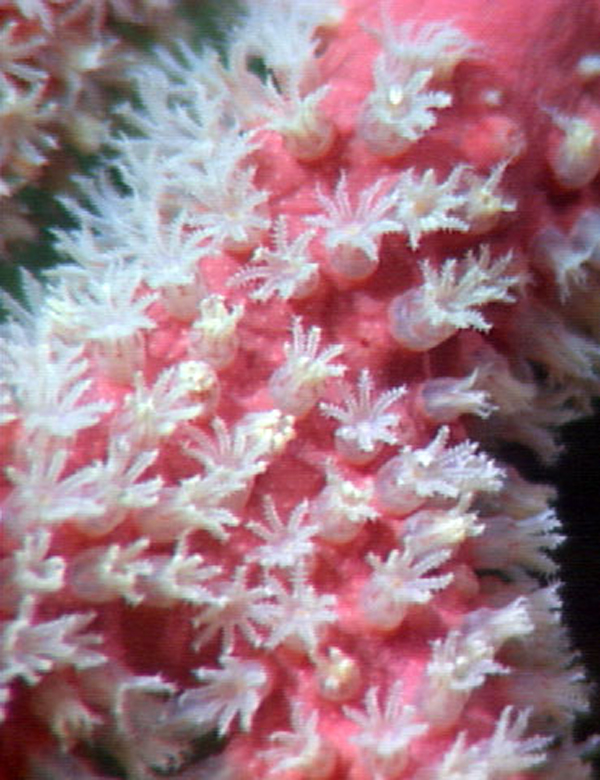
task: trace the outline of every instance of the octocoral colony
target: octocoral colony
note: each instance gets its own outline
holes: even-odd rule
[[[111,170],[81,182],[85,198],[66,202],[79,227],[55,233],[67,263],[48,274],[44,285],[25,276],[26,309],[5,296],[11,316],[1,332],[0,424],[2,552],[0,696],[4,716],[2,769],[7,780],[180,777],[189,780],[522,780],[583,780],[592,774],[571,734],[575,715],[586,708],[586,685],[563,627],[553,551],[562,539],[549,488],[528,482],[485,452],[501,438],[527,445],[547,461],[556,456],[555,428],[587,410],[597,390],[600,330],[589,282],[598,280],[600,221],[593,181],[600,168],[598,9],[593,1],[491,4],[473,0],[372,3],[368,0],[248,0],[222,59],[208,48],[197,53],[180,41],[131,66],[138,101],[120,108],[131,133],[113,136]],[[28,82],[27,50],[14,43],[14,73],[2,76]],[[42,2],[22,4],[31,17],[65,10]]]

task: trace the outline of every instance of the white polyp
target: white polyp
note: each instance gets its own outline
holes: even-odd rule
[[[97,538],[105,536],[113,531],[117,526],[121,524],[127,515],[128,511],[125,507],[120,506],[116,506],[109,511],[99,512],[97,516],[89,516],[82,520],[76,518],[74,523],[79,530],[89,538]]]
[[[337,765],[337,753],[334,747],[330,743],[320,738],[318,747],[311,759],[305,761],[303,768],[302,780],[328,780],[332,775]]]
[[[317,680],[319,691],[325,699],[336,702],[347,701],[353,698],[361,687],[362,680],[359,667],[356,661],[336,647],[329,647],[327,657],[317,659]]]
[[[376,519],[378,513],[371,505],[373,490],[370,482],[359,486],[339,475],[330,464],[327,470],[327,484],[311,503],[310,521],[318,525],[318,537],[334,545],[341,545],[349,543],[356,538],[367,521]]]
[[[203,361],[196,361],[192,360],[180,363],[178,367],[178,379],[187,389],[191,401],[199,405],[200,410],[196,419],[206,419],[214,413],[220,398],[220,384],[216,374],[209,364]]]
[[[98,340],[96,346],[97,358],[102,372],[114,381],[127,384],[132,383],[135,371],[143,371],[145,353],[143,335],[138,331],[131,335],[115,339]]]
[[[479,235],[489,232],[497,226],[502,216],[502,212],[515,209],[503,209],[500,200],[491,196],[482,195],[478,200],[470,196],[469,202],[466,207],[467,215],[466,219],[469,225],[469,232],[473,235]]]
[[[432,321],[426,307],[422,289],[417,288],[409,290],[394,298],[389,305],[388,317],[390,332],[394,339],[406,349],[417,352],[427,351],[437,346],[454,334],[456,327],[447,321],[436,323]]]
[[[416,492],[413,480],[406,480],[406,471],[403,467],[403,459],[401,455],[391,459],[380,468],[375,479],[375,491],[378,505],[385,511],[405,515],[409,514],[423,505],[427,499]]]
[[[220,507],[226,509],[235,514],[240,513],[244,510],[247,505],[254,488],[254,478],[250,478],[244,486],[239,489],[232,492],[223,498],[219,503]]]
[[[378,780],[395,780],[406,775],[404,771],[409,760],[412,742],[428,731],[428,724],[416,721],[416,707],[404,703],[402,681],[396,680],[384,696],[384,703],[379,700],[379,686],[373,686],[368,689],[365,698],[364,711],[348,707],[342,708],[346,717],[358,726],[358,731],[349,739],[359,748],[361,757],[369,772],[363,776]],[[423,773],[417,773],[421,778]],[[427,778],[434,776],[427,774]]]
[[[493,461],[477,451],[477,445],[469,439],[454,447],[447,447],[450,429],[445,426],[439,429],[436,435],[425,448],[419,449],[404,447],[400,454],[382,466],[375,476],[375,487],[377,502],[383,511],[393,514],[408,514],[426,503],[438,506],[448,506],[448,501],[455,502],[465,493],[498,491],[502,485],[504,474]]]
[[[289,298],[296,301],[305,300],[313,295],[319,286],[320,276],[317,268],[307,279],[298,284],[294,292]]]
[[[268,737],[275,747],[266,751],[262,755],[269,765],[268,777],[273,779],[288,775],[296,780],[328,780],[336,769],[337,761],[337,752],[333,745],[322,735],[316,710],[309,711],[296,700],[291,703],[291,730],[274,732]]]
[[[332,776],[337,764],[337,754],[333,745],[321,737],[317,737],[314,748],[303,755],[298,759],[293,762],[293,770],[290,777],[298,778],[298,780],[327,780]],[[279,775],[272,775],[273,779]]]
[[[586,256],[586,262],[595,270],[600,270],[600,210],[593,208],[587,208],[582,212],[574,225],[570,233],[571,243],[574,250]]]
[[[550,167],[557,182],[566,189],[578,189],[587,185],[595,178],[600,170],[600,139],[598,131],[588,120],[578,117],[561,117],[554,120],[556,124],[563,132],[563,136],[554,148],[550,149],[548,159]]]
[[[220,242],[221,247],[226,251],[236,254],[244,254],[258,247],[264,240],[270,224],[270,215],[268,209],[262,204],[253,209],[254,224],[243,224],[245,218],[249,221],[243,213],[243,204],[238,204],[234,200],[223,215],[224,221],[228,220],[230,224],[230,229]]]
[[[455,549],[464,542],[466,538],[478,536],[483,533],[485,526],[479,520],[478,515],[474,512],[468,512],[473,496],[467,493],[462,496],[458,504],[449,509],[423,509],[411,514],[403,525],[402,536],[410,538],[411,542],[411,548],[415,556],[428,554],[434,551],[444,549]],[[495,567],[480,567],[484,568],[497,568]]]
[[[350,426],[342,426],[335,431],[334,438],[336,451],[345,462],[355,465],[363,465],[368,463],[374,459],[380,452],[383,446],[383,442],[376,442],[370,450],[362,450],[357,439],[348,435]]]
[[[78,597],[88,602],[95,603],[102,603],[116,598],[117,594],[108,582],[102,582],[98,566],[101,556],[106,552],[106,548],[95,548],[80,553],[73,561],[69,569],[68,581],[70,590]]]
[[[432,379],[425,382],[421,385],[420,392],[420,396],[425,413],[429,419],[441,424],[451,422],[458,418],[462,413],[461,409],[456,407],[455,401],[452,392],[457,381],[453,378],[443,378]]]
[[[139,585],[144,597],[145,604],[153,607],[172,608],[184,602],[200,606],[205,605],[210,598],[209,590],[203,584],[222,572],[221,567],[205,565],[202,556],[198,554],[189,554],[185,541],[179,541],[172,553],[146,556],[147,569],[141,576]]]
[[[269,380],[269,392],[277,407],[283,412],[302,419],[315,405],[319,399],[321,392],[321,387],[317,384],[304,381],[301,371],[297,366],[291,366],[284,364],[273,373]]]
[[[462,215],[469,228],[469,233],[479,235],[495,228],[505,213],[515,212],[518,203],[510,198],[505,198],[498,187],[511,158],[494,167],[487,178],[477,175],[468,169],[465,175],[467,182],[466,201]]]
[[[198,279],[194,279],[188,284],[182,284],[166,285],[162,287],[162,301],[169,314],[176,320],[186,323],[192,322],[197,315],[198,305],[206,293],[205,287]]]
[[[8,557],[0,562],[0,610],[10,613],[18,610],[19,603],[25,594],[43,595],[61,590],[64,584],[65,560],[59,556],[47,557],[53,535],[47,530],[38,529],[32,533],[24,534],[21,528],[21,546]]]
[[[399,443],[397,433],[400,422],[400,415],[387,410],[405,393],[405,387],[397,387],[375,396],[374,385],[368,370],[362,370],[359,376],[355,393],[347,383],[340,386],[342,406],[323,402],[320,406],[322,413],[337,420],[340,424],[335,433],[336,450],[344,460],[355,465],[362,465],[374,459],[384,444],[391,445]]]
[[[411,74],[398,72],[394,67],[390,70],[384,59],[378,58],[374,68],[374,88],[367,98],[358,125],[359,134],[364,139],[372,153],[383,158],[392,158],[400,156],[429,130],[434,127],[437,121],[435,110],[446,108],[452,104],[452,96],[447,92],[427,89],[434,72],[427,68],[419,69]]]
[[[400,626],[412,604],[408,601],[404,601],[394,598],[393,587],[389,582],[385,588],[372,579],[365,586],[360,596],[362,613],[369,624],[378,629],[385,632],[393,631]]]
[[[369,552],[367,560],[374,570],[372,575],[363,588],[360,598],[362,614],[367,622],[382,631],[391,631],[398,627],[411,607],[426,604],[432,599],[434,592],[446,588],[453,579],[453,574],[448,574],[430,577],[421,576],[443,564],[453,555],[450,549],[437,550],[427,555],[415,558],[410,546],[410,539],[406,539],[405,548],[402,555],[397,548],[391,552],[385,562]]]
[[[354,522],[346,515],[342,512],[336,512],[332,511],[329,515],[324,515],[319,512],[317,504],[315,507],[315,513],[320,515],[321,523],[318,536],[331,544],[338,545],[346,544],[354,540],[358,535],[363,527],[364,523],[360,522]]]
[[[314,501],[311,508],[311,520],[319,523],[318,537],[334,545],[346,544],[356,539],[365,522],[355,522],[340,508],[334,508],[326,487]]]
[[[468,376],[463,378],[441,377],[425,381],[420,388],[419,394],[423,410],[427,417],[434,422],[441,424],[453,422],[465,413],[486,418],[497,408],[491,403],[488,393],[475,387],[479,372],[475,371]]]
[[[137,604],[144,598],[136,590],[140,575],[151,572],[151,564],[147,561],[135,559],[148,548],[149,540],[141,538],[127,549],[123,549],[116,545],[86,549],[77,555],[68,570],[68,581],[71,591],[85,601],[92,603],[104,603],[122,597],[131,604]]]
[[[335,127],[329,118],[323,115],[316,110],[311,112],[302,112],[301,116],[297,117],[295,122],[288,125],[280,130],[282,134],[286,148],[296,159],[307,162],[318,160],[326,156],[333,145],[336,135]]]
[[[360,135],[362,137],[372,153],[377,156],[386,159],[392,159],[401,156],[415,141],[402,136],[398,132],[393,126],[384,124],[376,119],[372,114],[373,112],[367,108],[360,117],[358,126]]]
[[[328,379],[342,376],[347,368],[342,364],[330,363],[344,351],[340,344],[332,345],[319,352],[319,346],[321,339],[321,329],[313,326],[305,332],[300,317],[295,317],[292,323],[292,341],[284,344],[285,361],[270,377],[268,385],[271,396],[276,406],[283,412],[300,418],[306,415],[316,404]]]
[[[350,281],[361,281],[366,279],[374,273],[378,266],[378,257],[373,258],[366,252],[362,249],[348,244],[339,244],[331,250],[328,259],[329,265],[334,272]]]
[[[457,723],[472,692],[471,689],[455,689],[451,687],[452,680],[441,676],[432,682],[430,678],[422,699],[421,705],[423,716],[431,726],[441,730],[451,729]],[[456,661],[460,663],[461,658]]]
[[[49,676],[37,686],[32,696],[32,710],[39,719],[45,723],[60,743],[61,751],[69,752],[81,740],[89,740],[94,729],[102,723],[102,718],[96,714],[85,704],[81,700],[76,689],[62,678],[55,676]]]
[[[237,334],[237,325],[244,312],[244,307],[239,304],[227,309],[223,297],[219,295],[211,295],[200,302],[200,315],[193,324],[190,336],[190,351],[217,370],[226,368],[234,361],[239,343],[239,338]]]
[[[311,296],[318,287],[320,277],[318,264],[312,261],[309,246],[316,233],[311,230],[303,230],[293,239],[289,239],[286,219],[281,215],[275,222],[273,233],[273,248],[261,246],[253,254],[249,263],[228,279],[228,286],[240,286],[250,283],[259,283],[249,295],[252,300],[266,302],[276,295],[285,300],[300,300]]]

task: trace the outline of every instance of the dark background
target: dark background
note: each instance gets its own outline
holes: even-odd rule
[[[570,630],[573,645],[578,651],[587,670],[592,689],[592,707],[589,715],[582,717],[577,730],[577,738],[583,739],[600,731],[600,402],[596,402],[594,416],[570,424],[563,429],[561,438],[566,450],[554,467],[543,467],[526,449],[509,447],[503,454],[504,459],[517,466],[522,475],[531,480],[552,484],[558,489],[557,511],[563,525],[563,532],[567,538],[554,557],[560,563],[565,620]],[[600,751],[596,750],[595,779],[600,780]]]
[[[595,417],[574,423],[566,428],[563,435],[568,450],[550,476],[559,491],[558,511],[563,523],[567,538],[558,555],[564,580],[565,615],[572,632],[575,647],[579,649],[593,685],[592,711],[583,726],[585,734],[600,733],[600,404],[596,404]],[[600,756],[595,763],[595,777],[600,779]]]

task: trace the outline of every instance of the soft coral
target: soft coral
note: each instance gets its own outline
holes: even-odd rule
[[[6,470],[2,485],[6,597],[2,677],[7,704],[6,741],[20,728],[26,736],[18,751],[9,746],[11,777],[97,776],[110,761],[135,780],[178,770],[182,778],[321,780],[522,778],[533,768],[553,779],[555,758],[587,776],[570,738],[575,711],[585,705],[559,616],[557,592],[542,581],[557,570],[546,551],[558,540],[548,492],[503,469],[466,436],[475,413],[500,434],[528,438],[552,455],[550,428],[587,403],[599,387],[594,373],[552,369],[553,352],[531,353],[551,321],[562,366],[573,348],[595,352],[598,347],[561,311],[552,279],[527,261],[532,236],[542,227],[567,228],[597,197],[587,182],[570,201],[555,167],[552,109],[572,116],[594,98],[594,84],[578,65],[600,24],[594,4],[540,3],[526,13],[518,2],[503,3],[491,22],[480,0],[391,4],[383,14],[371,2],[281,3],[256,1],[232,37],[228,67],[209,54],[165,56],[141,69],[141,103],[129,116],[140,135],[115,141],[123,189],[112,188],[109,176],[88,191],[93,213],[70,204],[82,224],[60,241],[80,266],[58,269],[37,319],[17,307],[0,343],[8,371],[2,394]],[[271,120],[272,97],[312,95],[312,120],[289,126]],[[27,380],[31,355],[47,356],[53,399],[71,423],[56,427],[45,394]],[[417,291],[421,305],[404,307],[408,330],[427,331],[422,339],[401,339],[388,312]],[[297,262],[314,277],[301,296],[286,275]],[[561,675],[560,706],[545,693],[547,674]],[[239,280],[266,280],[253,294],[230,288]],[[164,274],[163,261],[177,269],[173,244],[186,250],[174,278]],[[147,236],[165,235],[164,253],[148,251]],[[201,741],[213,733],[216,756],[203,759]],[[513,682],[525,674],[536,682],[518,695]],[[340,378],[359,377],[358,401]],[[66,641],[37,641],[59,627]],[[54,374],[67,364],[70,378],[60,383]],[[519,341],[524,322],[530,344]]]

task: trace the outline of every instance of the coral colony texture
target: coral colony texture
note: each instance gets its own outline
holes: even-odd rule
[[[548,462],[557,456],[556,427],[587,412],[598,387],[600,212],[594,181],[600,166],[600,10],[593,1],[485,2],[478,0],[347,1],[250,0],[228,38],[226,57],[177,41],[138,60],[129,72],[138,98],[118,110],[129,131],[114,132],[109,168],[79,182],[83,197],[65,201],[78,226],[54,234],[66,261],[40,281],[24,276],[25,306],[3,296],[10,314],[0,338],[0,500],[2,522],[0,684],[3,780],[149,780],[165,776],[193,780],[589,780],[592,775],[572,728],[589,695],[561,620],[561,597],[552,551],[562,540],[551,488],[528,482],[494,456],[501,439],[527,446]],[[26,83],[32,74],[15,41],[16,77]],[[11,165],[33,149],[25,138]]]
[[[107,28],[106,23],[110,12],[117,22],[142,25],[148,30],[157,30],[174,0],[11,0],[0,0],[0,243],[5,244],[13,240],[32,237],[32,226],[22,206],[12,198],[23,185],[38,179],[43,173],[49,159],[59,154],[60,147],[66,143],[85,153],[97,150],[105,131],[104,115],[107,107],[107,87],[116,88],[123,83],[124,67],[132,58],[133,48]]]

